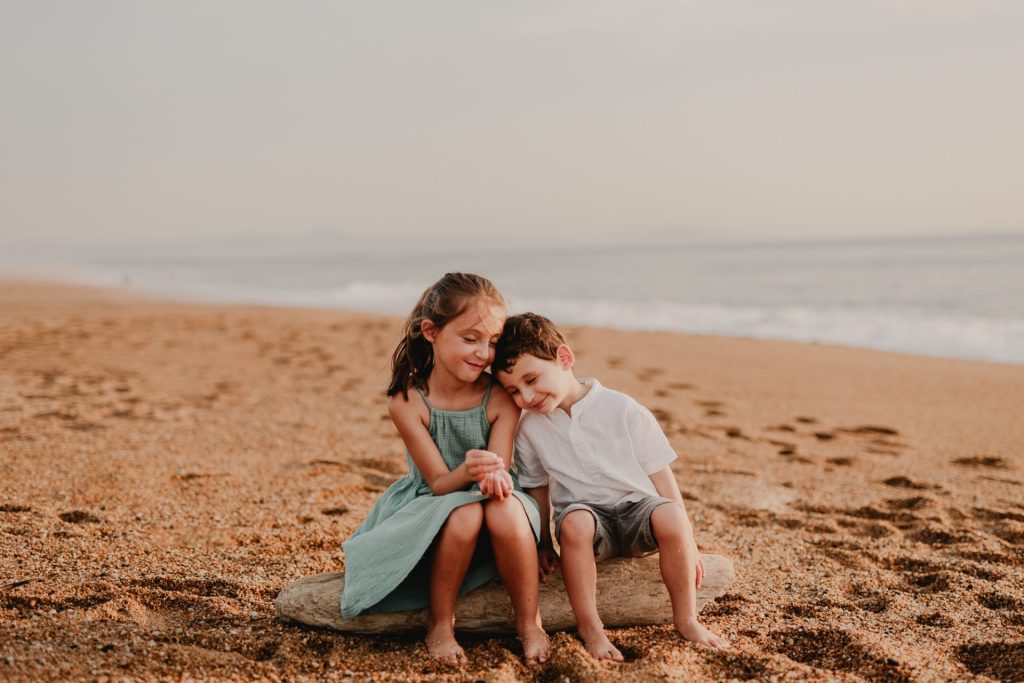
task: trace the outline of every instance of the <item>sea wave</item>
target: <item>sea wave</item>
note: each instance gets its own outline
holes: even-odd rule
[[[561,324],[636,330],[674,331],[683,333],[824,343],[922,355],[1024,364],[1024,319],[1013,317],[993,317],[901,307],[824,305],[750,306],[687,303],[662,300],[635,300],[615,301],[578,297],[520,297],[514,289],[505,291],[511,313],[533,310]],[[210,302],[329,308],[399,314],[406,314],[423,291],[423,282],[361,279],[335,286],[292,288],[267,286],[264,282],[215,281],[164,272],[156,276],[137,271],[129,278],[117,270],[63,269],[57,279],[97,285],[120,285],[159,295]]]
[[[975,316],[938,315],[923,311],[884,309],[854,309],[842,307],[784,307],[762,308],[713,305],[695,305],[661,301],[641,302],[608,302],[546,298],[520,301],[515,308],[539,312],[562,324],[637,330],[660,330],[699,334],[823,343],[931,356],[950,357],[1024,364],[1024,320]]]

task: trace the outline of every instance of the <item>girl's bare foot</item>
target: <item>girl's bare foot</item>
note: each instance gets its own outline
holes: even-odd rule
[[[523,648],[525,661],[529,665],[543,664],[548,659],[550,648],[550,643],[547,634],[538,623],[527,623],[517,627],[518,634]]]
[[[602,626],[598,626],[593,628],[580,628],[579,633],[589,654],[595,659],[600,660],[605,660],[617,662],[623,662],[624,658],[620,651],[610,642]]]
[[[426,644],[428,651],[433,658],[446,663],[461,666],[469,663],[464,651],[456,641],[452,624],[440,623],[429,624],[426,640]]]
[[[698,622],[696,619],[686,619],[681,622],[676,624],[679,632],[685,639],[695,643],[716,649],[726,649],[731,647],[731,643],[725,638],[711,631]]]

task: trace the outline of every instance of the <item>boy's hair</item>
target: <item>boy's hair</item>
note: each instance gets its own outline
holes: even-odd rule
[[[564,337],[550,319],[533,313],[522,313],[511,317],[506,320],[501,337],[498,341],[492,366],[493,371],[509,371],[521,355],[528,354],[543,360],[555,360],[558,347],[566,343]]]
[[[392,375],[386,394],[390,397],[400,393],[407,399],[410,388],[425,388],[434,363],[432,344],[422,335],[421,324],[428,319],[439,329],[463,313],[473,300],[504,306],[505,300],[494,285],[487,279],[479,275],[455,272],[446,274],[438,281],[425,290],[403,325],[403,336],[392,356]]]

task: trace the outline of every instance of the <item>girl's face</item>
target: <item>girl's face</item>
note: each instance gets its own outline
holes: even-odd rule
[[[462,313],[439,329],[429,320],[423,322],[422,329],[424,336],[433,346],[434,370],[461,381],[469,383],[475,382],[493,360],[495,346],[503,328],[506,315],[505,308],[499,304],[483,301],[470,303]]]

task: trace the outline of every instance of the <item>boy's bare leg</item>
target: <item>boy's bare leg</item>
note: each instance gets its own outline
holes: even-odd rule
[[[673,611],[673,620],[680,634],[687,640],[714,648],[721,649],[730,647],[729,641],[700,624],[697,617],[696,600],[697,561],[699,557],[689,521],[682,509],[676,504],[663,504],[654,509],[651,518],[652,527],[659,546],[660,570],[671,600]]]
[[[577,510],[569,513],[562,521],[560,528],[561,560],[564,584],[578,625],[578,630],[587,650],[593,658],[601,660],[624,661],[623,655],[608,639],[598,613],[596,598],[596,567],[593,546],[595,531],[595,519],[588,510]]]
[[[489,531],[499,573],[510,596],[515,616],[517,632],[522,643],[525,661],[529,664],[540,664],[547,660],[550,647],[549,640],[542,626],[539,605],[538,565],[536,544],[529,520],[521,503],[514,495],[501,501],[491,500],[484,505],[485,522]]]
[[[458,592],[469,566],[483,522],[483,510],[479,503],[471,503],[453,510],[441,530],[434,552],[431,570],[430,599],[426,645],[429,652],[435,659],[462,666],[469,662],[454,636],[455,606]]]

